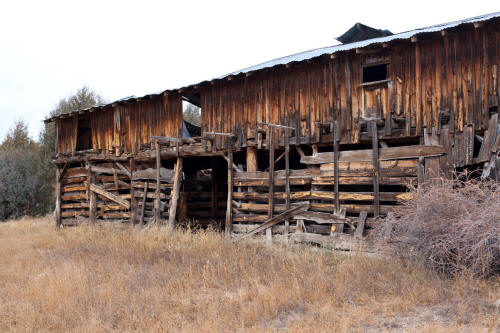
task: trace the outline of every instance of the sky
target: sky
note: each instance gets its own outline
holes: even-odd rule
[[[43,125],[42,121],[61,99],[69,96],[84,84],[99,93],[108,102],[131,95],[139,96],[195,83],[279,57],[315,48],[338,44],[335,39],[357,22],[396,33],[432,25],[499,11],[499,1],[403,1],[290,1],[166,1],[92,1],[49,1],[0,0],[0,143],[16,120],[22,119],[27,122],[31,136],[36,140]]]

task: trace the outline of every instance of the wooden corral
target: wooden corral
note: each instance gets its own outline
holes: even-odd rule
[[[427,178],[440,174],[451,178],[454,170],[466,167],[482,168],[484,177],[500,178],[500,126],[498,121],[500,46],[500,12],[458,22],[317,50],[279,59],[212,80],[156,95],[128,99],[47,119],[56,123],[57,137],[55,162],[58,167],[58,224],[73,224],[82,219],[139,223],[166,222],[171,226],[178,220],[188,218],[206,222],[213,220],[223,222],[227,233],[248,233],[266,230],[268,237],[275,233],[360,233],[377,216],[397,209],[397,202],[408,198],[407,186],[417,186]],[[188,124],[183,132],[182,108],[183,99],[201,107],[202,124],[200,129]]]

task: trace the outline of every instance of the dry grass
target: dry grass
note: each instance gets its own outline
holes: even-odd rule
[[[48,218],[17,221],[0,224],[0,331],[97,331],[252,332],[287,330],[301,332],[403,331],[418,332],[477,331],[492,332],[499,328],[498,309],[493,303],[500,298],[500,278],[478,279],[464,276],[453,280],[443,278],[415,263],[406,264],[393,259],[380,259],[341,255],[304,247],[266,246],[256,242],[233,243],[225,241],[220,234],[210,231],[192,233],[185,231],[168,232],[164,229],[122,229],[106,227],[81,227],[55,231],[52,222]]]

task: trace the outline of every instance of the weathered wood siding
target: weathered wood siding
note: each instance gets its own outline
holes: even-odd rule
[[[92,142],[92,148],[107,153],[123,152],[128,153],[137,153],[141,145],[151,143],[151,136],[182,137],[182,102],[180,94],[168,94],[139,100],[131,103],[106,106],[90,113],[90,119]],[[58,134],[57,145],[57,152],[73,152],[76,148],[78,121],[79,116],[76,114],[70,117],[59,119],[57,123]]]
[[[439,118],[440,111],[451,112],[450,132],[463,132],[464,126],[471,125],[477,130],[484,130],[488,121],[488,107],[498,105],[498,95],[500,55],[500,35],[498,22],[491,22],[479,28],[467,27],[444,34],[436,33],[414,41],[406,40],[394,45],[370,50],[362,49],[360,53],[354,50],[339,54],[332,58],[324,57],[307,62],[295,63],[209,83],[200,88],[202,109],[202,132],[232,132],[239,135],[242,145],[246,144],[248,138],[254,137],[254,130],[262,122],[293,125],[301,136],[309,139],[313,143],[318,141],[317,123],[338,120],[342,131],[341,143],[358,143],[360,136],[360,117],[378,116],[382,119],[392,118],[384,124],[386,137],[390,137],[394,126],[402,130],[397,135],[409,135],[412,128],[421,136],[424,127],[440,129]],[[388,63],[388,82],[362,85],[362,65]],[[222,137],[216,144],[222,147]]]

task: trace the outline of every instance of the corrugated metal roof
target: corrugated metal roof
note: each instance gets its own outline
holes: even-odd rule
[[[496,17],[500,17],[500,12],[495,12],[497,13],[488,14],[453,22],[435,25],[428,27],[395,34],[390,36],[370,39],[353,43],[336,45],[328,47],[320,48],[307,51],[279,58],[273,60],[249,67],[218,77],[218,79],[221,79],[231,75],[235,75],[249,72],[280,65],[307,60],[327,54],[333,54],[337,52],[346,51],[354,49],[366,47],[374,44],[385,43],[399,39],[409,39],[417,34],[434,32],[449,29],[464,24],[485,21]]]
[[[327,47],[314,49],[275,59],[259,64],[226,74],[222,76],[196,83],[183,87],[175,89],[171,89],[141,97],[130,96],[108,103],[81,110],[77,110],[46,119],[44,122],[50,122],[61,117],[66,117],[74,113],[81,113],[111,105],[111,104],[129,101],[133,101],[140,98],[145,98],[159,95],[166,92],[174,92],[180,89],[194,86],[206,82],[223,79],[232,76],[260,70],[280,65],[285,65],[290,63],[303,61],[329,54],[361,48],[367,47],[371,45],[390,42],[396,40],[400,40],[409,39],[414,36],[421,34],[435,32],[452,28],[465,24],[469,24],[477,22],[486,21],[495,18],[500,17],[500,11],[495,13],[487,14],[448,23],[444,23],[400,33],[385,37],[374,38],[353,43],[335,45]]]

